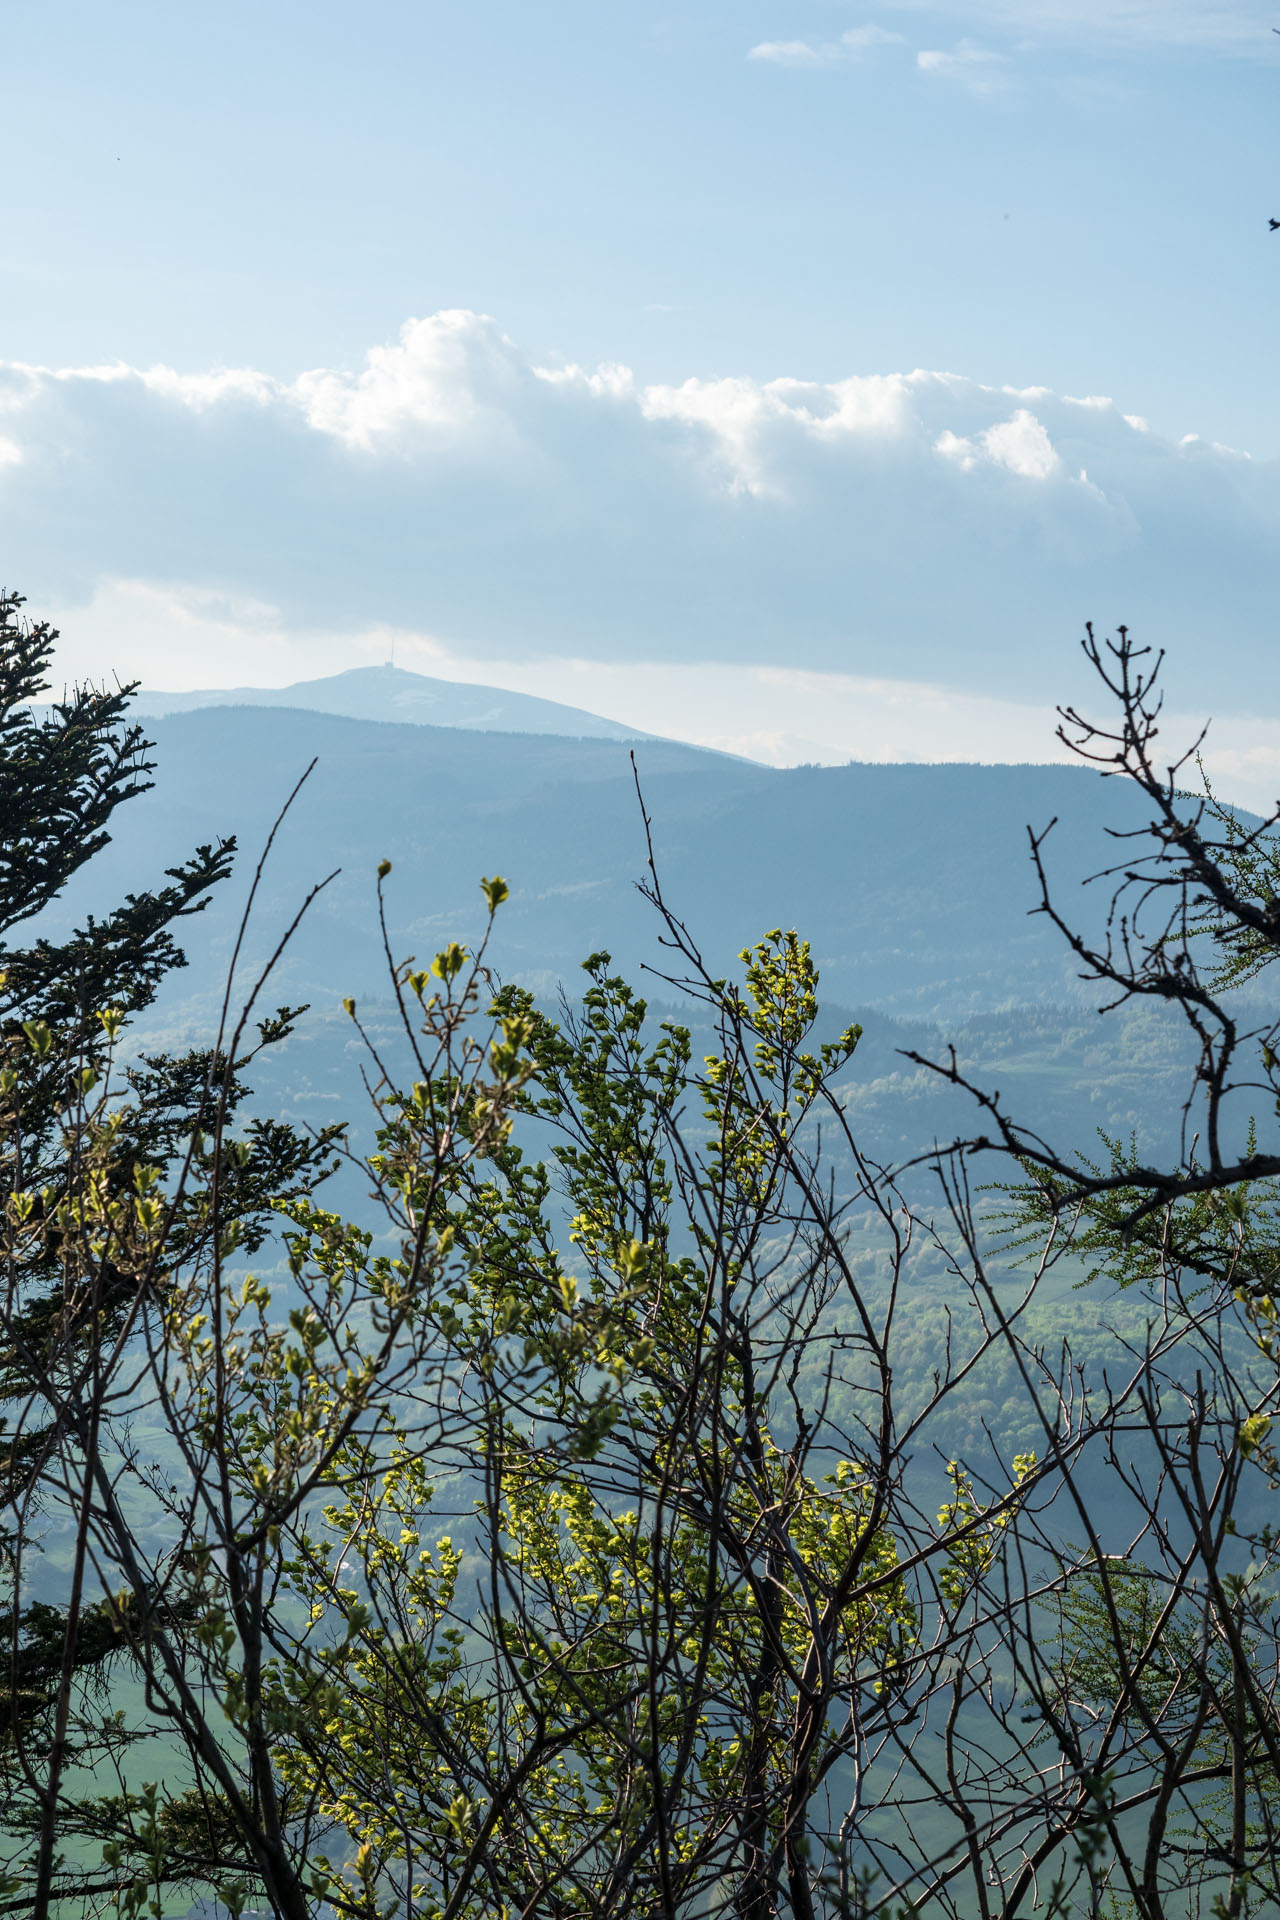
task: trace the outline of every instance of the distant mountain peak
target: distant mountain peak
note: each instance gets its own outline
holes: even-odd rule
[[[451,727],[475,731],[510,732],[621,740],[655,738],[644,731],[562,703],[501,688],[439,679],[412,672],[388,662],[352,667],[329,676],[296,682],[282,688],[242,687],[173,692],[143,688],[135,698],[134,709],[139,715],[157,717],[212,706],[290,707],[314,710],[351,718]]]

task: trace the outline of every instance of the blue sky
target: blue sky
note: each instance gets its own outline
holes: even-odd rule
[[[367,658],[398,632],[404,665],[525,685],[613,710],[683,689],[684,730],[784,757],[904,750],[936,750],[925,714],[1020,757],[1046,701],[1070,676],[1070,643],[1083,617],[1145,619],[1174,645],[1188,711],[1208,695],[1255,727],[1280,714],[1280,674],[1268,664],[1280,514],[1280,386],[1275,369],[1280,217],[1280,42],[1262,5],[1014,0],[977,5],[569,5],[68,5],[2,6],[7,132],[0,167],[0,434],[3,570],[64,618],[72,672],[106,648],[119,668],[171,686],[294,677]],[[788,722],[770,739],[760,673],[829,676],[791,687]],[[919,369],[956,378],[885,389],[866,383]],[[22,373],[119,366],[115,381]],[[1269,769],[1271,748],[1250,736],[1233,751]]]

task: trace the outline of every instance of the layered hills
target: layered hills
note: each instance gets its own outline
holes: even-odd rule
[[[344,995],[373,1009],[388,993],[377,913],[376,865],[393,862],[384,891],[392,952],[424,961],[448,940],[474,941],[484,925],[479,877],[501,872],[512,887],[490,953],[497,971],[551,997],[578,994],[583,957],[602,947],[660,1003],[684,998],[654,912],[636,889],[648,863],[647,814],[661,887],[717,974],[772,926],[795,926],[811,940],[827,1000],[868,1027],[849,1090],[887,1153],[961,1122],[941,1088],[901,1059],[903,1046],[935,1053],[953,1041],[977,1072],[1025,1095],[1024,1108],[1090,1147],[1097,1127],[1167,1131],[1176,1119],[1182,1043],[1174,1028],[1137,1010],[1106,1024],[1038,902],[1026,834],[1058,818],[1045,850],[1057,894],[1075,920],[1100,926],[1110,889],[1080,883],[1116,858],[1110,831],[1142,824],[1136,796],[1122,784],[1067,766],[866,765],[775,770],[655,739],[634,742],[377,722],[282,706],[207,707],[147,722],[156,743],[155,788],[116,816],[114,841],[57,908],[63,925],[150,883],[199,843],[233,833],[241,846],[235,878],[185,933],[190,966],[171,981],[159,1016],[167,1042],[206,1033],[223,990],[254,867],[286,798],[310,766],[264,866],[232,998],[244,996],[313,885],[326,879],[261,995],[264,1004],[312,1002],[310,1025],[270,1069],[280,1103],[346,1100]]]
[[[374,870],[382,857],[395,863],[386,893],[396,944],[419,952],[478,931],[481,875],[502,872],[512,887],[499,942],[503,968],[544,988],[572,975],[584,954],[605,945],[627,966],[659,961],[654,916],[635,891],[647,862],[644,804],[663,890],[719,970],[771,925],[795,925],[811,939],[829,991],[843,1002],[938,1018],[1071,997],[1074,969],[1037,905],[1026,834],[1058,817],[1048,856],[1067,896],[1112,856],[1106,829],[1140,819],[1124,786],[1066,766],[858,765],[775,770],[659,740],[635,743],[371,722],[288,708],[219,707],[149,721],[157,764],[154,789],[118,816],[114,844],[62,910],[70,915],[139,887],[197,843],[233,833],[241,843],[240,878],[194,926],[189,993],[206,994],[222,976],[249,871],[291,789],[316,762],[281,827],[256,906],[253,949],[270,944],[312,883],[338,870],[281,965],[294,997],[376,991],[383,962],[375,921]]]

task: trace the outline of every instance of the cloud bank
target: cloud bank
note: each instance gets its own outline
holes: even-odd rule
[[[1280,469],[1219,446],[1162,439],[1108,400],[987,386],[944,372],[854,376],[828,383],[723,377],[645,386],[626,367],[550,364],[521,350],[487,317],[454,311],[410,322],[356,372],[320,369],[283,382],[254,371],[0,366],[0,572],[38,604],[85,605],[117,578],[268,607],[280,628],[350,634],[381,625],[433,636],[462,660],[734,663],[925,682],[1033,703],[1063,692],[1064,667],[1085,618],[1129,624],[1172,651],[1180,698],[1248,711],[1280,707],[1273,611],[1280,564]],[[170,672],[147,677],[176,687],[246,678],[185,657],[179,627]]]

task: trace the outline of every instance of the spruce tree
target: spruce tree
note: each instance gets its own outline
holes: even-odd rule
[[[81,686],[47,702],[56,630],[23,617],[21,595],[0,592],[0,1215],[22,1214],[27,1233],[5,1245],[0,1346],[0,1573],[10,1706],[0,1743],[0,1777],[10,1824],[41,1832],[31,1888],[35,1912],[55,1898],[62,1788],[68,1765],[102,1757],[75,1706],[95,1685],[105,1686],[173,1610],[133,1593],[126,1605],[87,1597],[85,1540],[55,1575],[39,1552],[37,1516],[64,1481],[57,1460],[68,1446],[83,1459],[96,1444],[92,1418],[69,1433],[64,1410],[93,1400],[80,1391],[134,1306],[139,1274],[108,1259],[84,1259],[68,1223],[87,1181],[106,1205],[146,1166],[163,1174],[194,1160],[219,1189],[218,1231],[260,1245],[273,1198],[310,1189],[328,1164],[333,1132],[307,1139],[275,1120],[258,1118],[232,1130],[246,1090],[241,1071],[257,1047],[284,1038],[300,1009],[280,1009],[233,1058],[222,1043],[176,1055],[136,1052],[103,1095],[134,1018],[151,1006],[165,979],[187,964],[178,936],[232,871],[234,839],[198,846],[190,857],[101,917],[89,914],[64,938],[40,931],[38,919],[109,843],[114,812],[152,785],[151,745],[127,716],[133,686]],[[167,1225],[166,1269],[192,1257],[211,1228],[208,1211],[177,1199]]]

